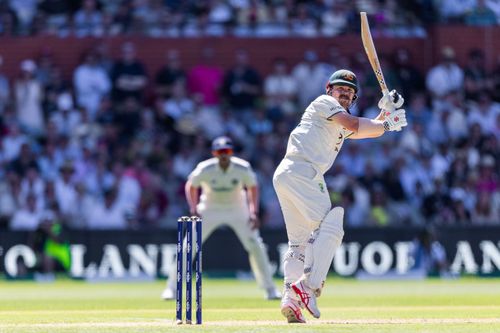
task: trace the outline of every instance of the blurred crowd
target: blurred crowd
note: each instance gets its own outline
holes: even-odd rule
[[[155,37],[188,37],[233,35],[266,37],[287,36],[313,37],[318,36],[333,36],[353,31],[353,27],[359,27],[359,12],[364,11],[373,16],[372,29],[375,34],[404,37],[413,36],[422,37],[426,35],[425,27],[436,22],[447,23],[459,23],[471,25],[495,25],[500,23],[500,6],[497,0],[414,0],[410,1],[382,0],[311,0],[307,1],[283,0],[139,0],[116,0],[112,1],[94,0],[5,0],[0,2],[0,35],[30,35],[75,36],[83,37],[90,36],[140,35]]]
[[[308,103],[322,93],[329,75],[338,68],[350,68],[356,73],[361,84],[360,97],[352,110],[354,114],[375,118],[380,90],[364,54],[345,55],[335,47],[328,49],[329,59],[320,59],[314,50],[306,50],[300,63],[289,63],[283,58],[272,59],[272,71],[262,74],[254,68],[246,50],[240,48],[234,52],[234,63],[227,71],[215,65],[216,51],[209,47],[203,49],[199,63],[188,68],[183,65],[179,50],[166,50],[164,67],[156,73],[146,73],[145,66],[137,56],[134,44],[122,44],[120,58],[112,59],[102,52],[100,44],[86,53],[70,78],[63,77],[51,53],[43,53],[41,58],[20,60],[18,77],[6,77],[2,72],[0,56],[0,227],[16,230],[34,230],[49,217],[71,228],[109,229],[175,227],[176,218],[187,211],[183,188],[187,176],[199,161],[210,157],[210,141],[223,133],[232,137],[236,145],[236,155],[250,161],[257,173],[261,191],[261,216],[264,228],[284,228],[283,219],[271,182],[274,170],[284,154],[289,133],[295,126]],[[500,135],[500,62],[494,71],[486,71],[483,51],[470,49],[467,64],[458,66],[453,48],[443,47],[441,62],[424,73],[412,66],[411,55],[406,49],[399,49],[390,57],[380,57],[388,86],[398,89],[404,96],[409,126],[399,133],[389,133],[376,140],[348,140],[326,178],[333,202],[346,208],[346,226],[439,225],[479,225],[500,223],[499,143]]]

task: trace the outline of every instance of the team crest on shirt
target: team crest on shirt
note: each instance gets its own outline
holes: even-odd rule
[[[324,184],[320,182],[321,183],[318,183],[319,188],[321,193],[324,193],[325,189],[324,188]]]

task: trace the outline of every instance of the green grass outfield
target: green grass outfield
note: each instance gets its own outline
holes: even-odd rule
[[[30,282],[0,282],[0,333],[69,332],[121,333],[140,332],[270,332],[406,332],[500,332],[500,279],[486,279],[464,278],[457,280],[394,281],[358,281],[350,279],[329,279],[319,302],[322,317],[317,321],[307,314],[308,324],[287,325],[279,311],[279,301],[266,301],[254,281],[239,281],[232,279],[205,279],[203,292],[204,322],[202,326],[174,325],[174,301],[163,301],[159,298],[164,282],[120,283],[91,283],[67,280],[41,284]]]

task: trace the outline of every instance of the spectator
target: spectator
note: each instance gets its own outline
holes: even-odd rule
[[[164,5],[162,1],[154,0],[152,1],[136,1],[134,4],[134,9],[133,14],[134,20],[139,21],[140,26],[142,27],[142,33],[152,36],[155,36],[156,33],[166,15],[169,17],[169,13],[167,9]]]
[[[85,55],[84,62],[77,67],[74,73],[73,82],[76,91],[76,97],[78,105],[85,108],[91,119],[95,119],[96,113],[104,96],[110,92],[111,88],[111,82],[105,70],[99,65],[97,55],[95,52],[91,51]]]
[[[37,205],[37,210],[43,210],[43,198],[45,190],[45,182],[40,176],[39,172],[36,165],[32,165],[27,169],[25,177],[22,180],[20,186],[20,191],[18,199],[19,199],[21,203],[25,203],[26,199],[29,195],[33,195],[36,197]]]
[[[54,67],[56,67],[54,60],[54,56],[52,51],[48,48],[44,48],[36,61],[35,76],[38,81],[45,89],[51,81]]]
[[[266,118],[266,114],[264,110],[262,109],[256,109],[254,115],[252,122],[248,125],[249,130],[252,135],[257,136],[255,135],[269,134],[271,133],[273,129],[273,125],[271,121],[270,120]]]
[[[371,198],[370,205],[371,205],[370,212],[368,219],[368,224],[373,226],[384,227],[388,226],[392,222],[387,207],[386,196],[381,187],[375,187],[373,191],[370,194],[370,200]]]
[[[99,43],[98,45],[93,48],[91,52],[95,54],[97,60],[96,61],[98,66],[102,68],[107,73],[109,77],[113,69],[114,63],[114,62],[109,55],[109,45],[105,43]]]
[[[430,69],[426,78],[426,86],[428,91],[434,99],[440,99],[452,91],[462,90],[463,86],[464,75],[463,70],[459,67],[455,61],[455,52],[451,47],[445,46],[441,52],[441,62],[436,66]]]
[[[279,29],[279,27],[274,26],[272,8],[271,8],[262,2],[256,1],[250,1],[246,6],[242,5],[237,9],[236,20],[237,25],[234,32],[238,36],[250,35],[254,32],[258,35],[265,35],[267,34],[266,30],[270,31],[274,31],[273,27]]]
[[[298,36],[305,37],[316,37],[318,34],[318,25],[315,19],[309,15],[308,8],[307,4],[303,3],[297,3],[296,8],[295,14],[290,20],[290,29],[293,34]]]
[[[191,94],[199,94],[202,98],[203,104],[211,106],[217,106],[220,102],[220,95],[224,77],[224,73],[222,69],[214,63],[215,56],[213,47],[204,47],[201,52],[201,59],[199,63],[191,68],[188,74],[187,82],[188,92]]]
[[[420,72],[413,64],[409,50],[402,48],[398,48],[394,54],[394,69],[399,81],[401,85],[401,92],[404,97],[406,101],[410,101],[413,97],[413,93],[422,91],[425,89],[424,78]]]
[[[123,101],[128,97],[132,97],[142,102],[144,92],[147,82],[147,78],[144,66],[136,57],[136,53],[135,46],[130,43],[124,43],[122,46],[122,59],[114,65],[111,76],[113,85],[113,101]]]
[[[497,24],[497,17],[494,11],[488,7],[485,0],[477,0],[477,3],[474,8],[465,15],[465,24],[473,26],[491,26]]]
[[[118,104],[117,110],[114,116],[114,124],[117,126],[119,137],[120,142],[124,143],[128,143],[132,142],[135,136],[138,131],[141,117],[141,105],[136,99],[132,97],[128,97]]]
[[[482,192],[493,193],[499,189],[499,180],[497,175],[494,170],[498,170],[496,161],[492,155],[486,155],[481,158],[479,173],[479,177],[477,183],[477,190],[480,194]]]
[[[302,62],[298,64],[293,68],[292,73],[296,83],[297,87],[301,87],[298,91],[299,108],[303,109],[315,98],[322,93],[326,84],[321,64],[318,61],[318,57],[315,51],[311,50],[307,50],[304,54],[304,58]]]
[[[5,177],[0,178],[0,229],[5,229],[9,224],[14,214],[19,211],[21,205],[19,200],[19,196],[21,189],[21,177],[16,173],[12,171],[7,171]]]
[[[450,196],[452,200],[452,208],[454,216],[454,224],[459,225],[469,225],[471,221],[471,214],[469,210],[466,206],[466,197],[465,190],[459,187],[455,187],[450,190]]]
[[[442,0],[437,6],[439,12],[442,20],[446,23],[457,23],[462,22],[465,15],[469,12],[473,10],[476,4],[476,0]]]
[[[6,106],[10,101],[10,88],[9,81],[8,77],[4,74],[2,70],[3,66],[3,58],[0,54],[0,116],[2,115],[4,110]]]
[[[35,195],[31,194],[26,197],[26,203],[18,210],[14,214],[10,223],[10,230],[21,230],[32,231],[36,230],[41,220],[42,216],[42,212],[37,209],[37,199]]]
[[[472,100],[477,101],[479,93],[485,91],[485,90],[489,91],[491,89],[492,83],[486,74],[484,54],[482,50],[478,49],[472,49],[468,54],[468,62],[465,68],[464,73],[464,86],[465,98],[468,100]]]
[[[349,20],[349,6],[347,2],[340,2],[336,1],[330,6],[332,7],[325,10],[321,13],[321,32],[323,36],[327,36],[329,37],[336,36],[343,33],[347,31]],[[333,73],[334,71],[330,72]]]
[[[74,21],[74,28],[77,36],[84,37],[90,35],[97,36],[102,29],[103,18],[101,12],[97,8],[97,4],[95,0],[84,0],[82,3],[82,7],[75,13],[73,21]]]
[[[500,24],[500,2],[499,2],[495,0],[486,0],[486,6],[494,12],[496,16],[497,20],[497,24]]]
[[[167,195],[163,189],[162,190],[163,185],[158,174],[151,174],[151,179],[149,184],[142,194],[141,197],[138,208],[137,217],[142,226],[149,227],[158,227],[160,220],[164,217],[168,204],[168,200]]]
[[[449,136],[453,140],[457,140],[463,138],[468,134],[467,121],[465,113],[465,104],[462,92],[458,91],[452,91],[446,96],[442,105],[444,109],[440,110],[440,111],[447,114],[445,122],[446,126],[446,130]]]
[[[91,203],[87,212],[87,227],[90,229],[105,229],[109,230],[116,229],[126,229],[127,227],[126,211],[118,199],[116,191],[117,190],[112,189],[104,191],[104,200],[95,200]]]
[[[69,20],[69,13],[72,5],[65,0],[41,0],[38,5],[40,12],[47,17],[47,24],[49,29],[59,30],[60,29],[69,28],[67,27]]]
[[[173,166],[172,170],[175,175],[181,179],[187,179],[187,177],[196,165],[200,158],[201,157],[192,153],[191,148],[186,144],[188,143],[183,143],[178,154],[176,154],[173,160]]]
[[[408,112],[409,124],[418,124],[422,126],[426,131],[428,126],[431,122],[432,117],[432,113],[427,104],[427,97],[424,92],[420,92],[412,94],[412,98],[405,102]]]
[[[200,95],[193,96],[194,108],[194,112],[193,116],[197,127],[202,132],[204,137],[208,139],[213,139],[224,134],[224,125],[222,122],[222,118],[221,113],[219,108],[215,107],[210,107],[203,104],[203,97]]]
[[[235,66],[227,72],[224,79],[223,88],[223,94],[230,107],[238,114],[243,114],[243,119],[248,119],[244,116],[249,114],[252,110],[252,108],[256,106],[257,100],[260,96],[261,92],[261,78],[259,74],[249,63],[249,57],[247,51],[242,49],[238,49],[235,54]]]
[[[431,223],[435,222],[441,224],[448,224],[452,223],[451,198],[445,185],[442,179],[436,178],[434,181],[434,187],[433,192],[424,197],[423,205],[422,206],[423,210],[423,214],[427,221],[427,223]]]
[[[68,93],[64,93],[59,96],[57,102],[57,111],[53,112],[50,117],[50,121],[53,123],[56,128],[59,135],[69,136],[74,134],[77,127],[81,121],[81,113],[73,108],[73,103],[72,96]]]
[[[369,69],[370,67],[365,53],[359,52],[351,57],[354,59],[350,59],[346,54],[342,53],[337,45],[329,45],[326,50],[326,56],[325,61],[321,62],[321,66],[323,73],[323,82],[327,82],[332,74],[334,72],[342,68],[347,68],[351,66],[356,62],[360,60],[366,64],[366,68],[364,69]],[[357,75],[359,81],[365,75],[364,70],[356,68],[356,73],[359,73],[361,75]]]
[[[492,75],[493,94],[493,98],[495,102],[500,103],[500,54],[498,54],[496,59],[496,63],[494,65]]]
[[[0,2],[0,36],[12,36],[16,34],[17,17],[13,10],[9,8],[7,1],[2,1],[4,2]]]
[[[77,206],[77,194],[74,183],[72,179],[75,170],[72,162],[66,161],[60,168],[60,175],[56,178],[54,183],[55,189],[55,193],[58,206],[61,214],[61,218],[65,221],[71,221],[75,214],[75,210]]]
[[[9,168],[15,172],[23,177],[25,177],[28,169],[32,167],[36,167],[36,161],[35,156],[29,143],[23,143],[20,147],[19,155],[10,163]]]
[[[10,8],[15,12],[19,26],[19,29],[22,35],[29,33],[31,25],[36,14],[37,6],[37,0],[9,0]]]
[[[498,224],[498,212],[496,212],[492,204],[492,195],[487,192],[481,192],[478,197],[476,204],[472,212],[472,220],[474,224],[482,225],[493,224]]]
[[[109,193],[110,197],[108,198],[111,202],[116,200],[116,205],[120,207],[117,211],[122,211],[128,214],[135,214],[139,204],[142,191],[141,187],[136,175],[131,168],[126,168],[119,160],[112,164],[112,172],[114,179],[113,188],[115,189]],[[105,189],[106,192],[111,189]],[[116,199],[112,197],[116,195]]]
[[[172,94],[171,98],[160,103],[161,112],[164,113],[160,116],[162,117],[166,116],[174,123],[178,122],[180,119],[193,114],[195,105],[192,99],[186,96],[185,86],[182,81],[178,81],[172,88]]]
[[[21,66],[21,77],[16,81],[15,88],[15,97],[17,109],[17,118],[22,128],[32,135],[37,136],[41,135],[44,131],[45,127],[41,105],[43,94],[42,87],[39,82],[35,79],[34,74],[36,70],[36,64],[30,59],[22,61]]]
[[[478,103],[472,104],[468,113],[467,118],[469,125],[476,123],[481,127],[481,132],[485,134],[494,134],[495,130],[497,116],[500,115],[500,103],[493,103],[490,96],[488,92],[482,91],[477,94]]]
[[[210,1],[208,11],[209,11],[208,16],[210,22],[216,24],[224,25],[228,25],[233,19],[233,14],[232,9],[230,5],[224,1],[220,0]]]
[[[39,156],[37,160],[37,164],[43,178],[49,180],[53,181],[58,177],[59,169],[64,163],[64,157],[61,151],[56,147],[55,143],[48,142]]]
[[[113,18],[113,21],[111,29],[111,34],[114,35],[126,34],[130,32],[133,20],[133,13],[132,8],[133,2],[125,1],[120,3]]]
[[[18,158],[21,151],[21,147],[29,141],[28,137],[20,132],[19,126],[15,123],[11,125],[6,134],[3,138],[2,146],[2,158],[4,162],[10,162]]]
[[[50,210],[59,217],[61,216],[61,213],[59,205],[57,199],[55,184],[53,181],[47,181],[45,184],[43,196],[41,197],[42,203],[41,207],[46,210]],[[64,222],[69,222],[69,225],[71,225],[71,221],[66,221]]]
[[[155,81],[156,86],[155,91],[158,98],[166,99],[170,97],[172,93],[172,86],[179,81],[186,82],[186,74],[181,65],[180,56],[178,50],[172,49],[167,52],[166,57],[167,62],[165,66],[157,73]]]
[[[264,93],[266,100],[266,105],[271,118],[278,120],[284,115],[292,116],[297,114],[298,110],[296,103],[296,96],[298,91],[298,87],[293,76],[290,75],[286,61],[282,57],[274,60],[272,73],[264,80]]]

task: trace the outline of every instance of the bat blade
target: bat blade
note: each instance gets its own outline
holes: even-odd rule
[[[379,83],[383,96],[389,93],[379,61],[378,57],[372,37],[370,29],[366,12],[360,12],[361,24],[361,35],[364,48],[372,68]]]

